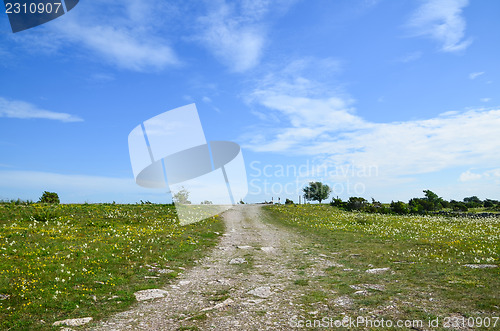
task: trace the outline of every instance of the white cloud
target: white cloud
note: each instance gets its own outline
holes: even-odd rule
[[[21,119],[43,119],[56,120],[64,122],[77,122],[84,121],[80,117],[76,116],[66,113],[62,113],[50,111],[38,108],[38,107],[30,103],[22,101],[13,101],[0,97],[0,117],[16,118]]]
[[[409,26],[415,30],[416,35],[426,36],[438,41],[441,45],[441,50],[445,52],[454,52],[464,50],[472,43],[471,39],[465,39],[466,22],[462,14],[462,9],[468,5],[468,0],[425,0],[422,4],[416,11],[410,19]]]
[[[207,103],[211,103],[212,101],[209,97],[205,96],[202,98],[203,103],[204,102]]]
[[[366,120],[357,114],[354,108],[354,100],[340,91],[326,88],[316,81],[299,76],[285,76],[281,74],[273,74],[272,78],[267,77],[248,95],[248,101],[255,113],[260,113],[265,122],[243,137],[243,146],[259,152],[277,152],[289,155],[320,155],[333,164],[374,164],[380,169],[380,173],[386,177],[408,176],[434,172],[461,166],[471,167],[479,165],[485,167],[500,164],[500,140],[491,138],[497,136],[500,125],[500,110],[474,110],[463,112],[446,112],[434,118],[399,122],[376,123]]]
[[[484,171],[481,173],[473,173],[469,170],[468,170],[460,175],[459,180],[462,181],[469,181],[482,179],[496,179],[500,178],[500,168],[495,168],[497,169],[492,169]]]
[[[480,76],[484,74],[486,72],[472,72],[474,73],[470,73],[469,76],[470,79],[473,80]]]
[[[482,178],[482,176],[483,175],[474,173],[469,170],[466,170],[468,171],[462,173],[459,178],[460,181],[463,182],[472,181],[477,180]]]
[[[483,102],[487,102],[491,101],[491,98],[481,98],[480,101]]]
[[[200,39],[216,57],[231,68],[234,72],[244,72],[254,67],[259,63],[265,43],[265,29],[257,23],[266,11],[267,3],[263,1],[257,1],[252,6],[250,1],[244,1],[240,14],[236,13],[235,4],[230,5],[223,2],[206,16],[200,18],[201,28],[201,32]]]

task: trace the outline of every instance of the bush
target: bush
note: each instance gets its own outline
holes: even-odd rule
[[[392,212],[393,212],[397,214],[402,214],[400,215],[408,214],[409,212],[408,206],[403,202],[402,201],[398,201],[396,202],[392,201],[390,207]]]
[[[331,200],[330,204],[332,207],[336,207],[341,209],[345,209],[347,204],[345,203],[347,202],[343,202],[342,199],[338,198],[332,198],[332,202]]]
[[[491,208],[495,206],[495,203],[492,201],[494,200],[486,199],[483,204],[484,207],[487,208]]]
[[[468,211],[468,206],[463,202],[456,202],[452,204],[452,209],[455,211],[465,212]]]
[[[350,197],[348,201],[347,202],[346,209],[350,211],[355,210],[363,210],[365,206],[367,206],[368,201],[365,199],[361,197]]]
[[[471,196],[473,197],[467,197],[463,199],[463,201],[469,209],[470,208],[478,208],[483,206],[483,202],[476,196]]]
[[[293,204],[295,203],[291,200],[287,198],[285,202],[286,205]]]
[[[57,193],[53,192],[44,191],[42,197],[40,197],[39,201],[40,203],[59,204],[60,202],[60,200]]]

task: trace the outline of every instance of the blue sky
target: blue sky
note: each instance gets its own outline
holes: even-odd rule
[[[0,17],[0,199],[37,199],[45,189],[58,192],[63,202],[135,202],[141,200],[171,202],[165,191],[140,188],[134,182],[126,140],[131,130],[145,120],[173,108],[196,102],[207,140],[230,140],[242,145],[248,175],[249,195],[243,200],[253,202],[288,197],[296,201],[305,182],[319,179],[334,187],[334,195],[344,198],[355,195],[387,202],[424,195],[421,190],[430,189],[446,199],[459,199],[472,195],[500,199],[500,75],[499,2],[494,0],[336,1],[184,1],[97,0],[80,2],[70,13],[41,26],[12,35],[6,14]]]

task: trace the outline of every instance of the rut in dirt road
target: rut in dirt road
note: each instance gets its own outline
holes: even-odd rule
[[[297,264],[306,258],[317,264],[318,259],[304,254],[305,239],[298,235],[262,221],[263,213],[260,206],[252,205],[241,205],[222,214],[226,225],[226,231],[219,245],[205,258],[198,262],[196,266],[183,274],[171,285],[165,288],[165,297],[151,301],[138,303],[130,310],[116,315],[97,326],[95,330],[175,330],[181,328],[196,327],[203,330],[207,329],[234,330],[290,329],[290,320],[295,316],[310,308],[294,303],[306,288],[293,284],[300,278],[297,273]],[[308,269],[309,274],[318,274],[322,272],[321,268]]]

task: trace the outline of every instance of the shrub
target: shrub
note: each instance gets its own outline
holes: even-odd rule
[[[60,200],[57,193],[53,192],[44,191],[42,195],[39,200],[40,203],[59,204],[60,202]]]
[[[452,203],[452,209],[455,211],[466,212],[468,210],[468,206],[463,202],[456,202]]]
[[[348,201],[347,202],[346,209],[350,211],[355,210],[363,210],[365,206],[367,206],[368,201],[365,199],[361,197],[350,197]]]
[[[402,201],[398,201],[396,202],[392,201],[390,207],[392,212],[393,212],[397,214],[402,214],[400,215],[408,214],[409,212],[408,206],[403,202]]]
[[[343,199],[337,198],[332,198],[332,201],[330,202],[330,206],[339,208],[344,209],[346,205],[346,203],[341,200]]]
[[[293,204],[295,203],[291,200],[287,198],[285,202],[286,205]]]

